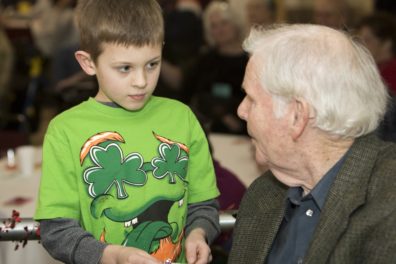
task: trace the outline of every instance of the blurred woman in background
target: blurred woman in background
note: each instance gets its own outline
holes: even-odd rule
[[[203,14],[204,32],[208,45],[206,49],[201,53],[196,62],[186,74],[184,81],[186,101],[190,101],[192,105],[211,120],[211,124],[212,132],[225,133],[241,134],[245,133],[245,124],[236,116],[236,110],[244,95],[241,88],[245,66],[248,60],[248,56],[242,49],[241,44],[243,37],[243,26],[227,2],[212,1],[206,8]]]

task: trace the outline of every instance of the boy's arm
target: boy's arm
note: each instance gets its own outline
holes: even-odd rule
[[[211,244],[220,232],[219,217],[218,211],[219,205],[216,199],[212,199],[207,201],[190,204],[188,206],[186,230],[186,239],[185,243],[186,257],[189,263],[194,263],[205,264],[212,261],[209,244]]]
[[[55,219],[44,220],[40,221],[41,240],[43,245],[52,257],[65,263],[82,264],[115,263],[135,263],[160,264],[161,262],[157,260],[144,251],[136,248],[105,244],[98,241],[88,232],[83,229],[75,219],[57,218]]]
[[[102,243],[97,240],[88,232],[83,229],[79,224],[77,220],[64,218],[55,218],[57,219],[40,220],[40,226],[41,240],[42,244],[51,255],[53,257],[65,263],[73,263],[77,264],[81,263],[88,264],[95,264],[99,263],[101,257],[106,244]]]
[[[219,214],[219,204],[217,199],[212,199],[207,201],[189,204],[188,207],[186,229],[186,238],[193,229],[199,228],[204,229],[206,238],[208,244],[211,244],[217,237],[220,233]]]

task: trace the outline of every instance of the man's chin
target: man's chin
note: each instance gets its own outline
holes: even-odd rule
[[[256,158],[256,162],[257,164],[260,168],[263,167],[268,167],[268,163],[260,159]]]
[[[258,166],[263,167],[268,167],[268,159],[260,153],[259,153],[256,148],[255,157],[255,159]]]

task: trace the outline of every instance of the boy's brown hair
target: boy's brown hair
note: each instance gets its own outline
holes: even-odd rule
[[[151,45],[162,44],[164,37],[164,22],[161,8],[156,0],[79,0],[77,8],[77,22],[80,33],[80,48],[90,54],[93,61],[96,61],[102,51],[102,43],[114,43],[127,46],[132,45],[138,47],[146,45]]]

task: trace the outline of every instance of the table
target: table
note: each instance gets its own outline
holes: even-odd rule
[[[253,146],[249,137],[245,136],[224,134],[213,133],[209,135],[209,139],[213,147],[213,157],[224,167],[225,167],[231,171],[240,179],[243,184],[247,187],[259,176],[263,173],[263,169],[259,167],[255,161],[255,154]]]
[[[21,176],[17,169],[7,169],[5,158],[0,161],[0,189],[0,218],[10,218],[13,210],[20,211],[20,218],[31,218],[34,214],[41,173],[39,165],[35,169],[30,175]],[[14,250],[17,244],[16,242],[0,242],[0,264],[24,264],[28,263],[51,264],[57,264],[62,263],[53,259],[45,250],[39,242],[34,240],[28,242],[23,249],[20,243],[18,250]],[[18,203],[17,198],[22,203]],[[39,153],[40,148],[36,149]]]

